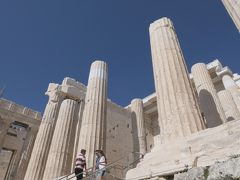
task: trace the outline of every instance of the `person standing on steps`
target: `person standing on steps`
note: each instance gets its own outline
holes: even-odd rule
[[[101,150],[97,150],[95,151],[96,155],[96,180],[101,180],[105,179],[103,177],[105,174],[107,162],[104,152]]]
[[[84,168],[86,171],[86,156],[85,158],[86,151],[85,149],[81,149],[80,154],[78,154],[78,155],[75,162],[75,175],[77,178],[77,180],[82,180],[83,178],[83,172]]]

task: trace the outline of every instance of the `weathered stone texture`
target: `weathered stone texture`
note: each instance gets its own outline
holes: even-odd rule
[[[236,83],[234,81],[231,75],[230,74],[226,74],[222,76],[222,81],[225,88],[225,89],[229,90],[232,95],[235,102],[239,111],[240,111],[240,89]]]
[[[193,168],[184,173],[179,173],[174,175],[174,180],[206,180],[206,178],[207,168],[203,167],[196,167],[198,168]]]
[[[219,125],[226,121],[226,117],[225,115],[218,96],[215,88],[208,72],[207,67],[204,63],[198,63],[194,65],[193,65],[191,70],[192,72],[193,78],[198,95],[199,99],[200,107],[201,111],[203,112],[206,119],[208,129],[209,128],[214,127]]]
[[[98,149],[104,149],[104,139],[106,131],[106,124],[107,88],[108,77],[107,72],[107,64],[102,61],[96,61],[92,63],[89,76],[87,89],[85,101],[85,106],[82,119],[81,130],[79,138],[79,146],[78,144],[79,149],[86,149],[87,164],[89,168],[94,166],[95,158],[94,151]]]
[[[143,104],[141,99],[133,99],[131,103],[131,110],[133,114],[132,118],[136,119],[138,139],[139,147],[139,151],[141,154],[145,154],[147,149],[146,144],[146,134],[145,130],[146,128],[144,122]]]
[[[58,85],[54,84],[50,84],[49,89],[46,94],[49,95],[49,100],[44,112],[43,119],[40,126],[34,145],[30,160],[28,166],[25,176],[24,180],[42,180],[43,175],[48,155],[51,143],[56,121],[61,103],[63,97],[59,94],[58,89]]]
[[[76,111],[77,105],[76,101],[69,99],[67,99],[62,102],[60,109],[53,136],[51,146],[49,152],[47,161],[43,178],[45,180],[51,180],[58,177],[68,174],[70,174],[71,170],[72,159],[73,147],[73,143],[72,139],[74,139],[73,132],[75,132],[74,121],[76,117]]]
[[[209,176],[208,176],[207,180],[227,179],[231,180],[237,179],[235,180],[240,179],[240,158],[233,158],[225,162],[223,162],[217,163],[211,166],[210,167],[208,171]]]
[[[232,157],[232,158],[224,162],[217,162],[209,167],[198,167],[190,169],[187,172],[183,173],[175,174],[174,176],[174,180],[239,180],[240,178],[240,158],[238,157]]]
[[[174,29],[173,24],[170,19],[166,18],[161,18],[151,24],[149,29],[151,46],[152,58],[154,74],[154,78],[157,97],[157,102],[159,118],[159,123],[162,140],[165,142],[181,137],[183,137],[198,131],[204,129],[203,121],[202,121],[196,100],[193,94],[193,91],[188,77],[188,73],[183,55]]]
[[[218,95],[224,111],[226,116],[227,121],[236,120],[240,120],[240,113],[237,107],[231,94],[228,90],[223,90],[219,92],[218,91]]]

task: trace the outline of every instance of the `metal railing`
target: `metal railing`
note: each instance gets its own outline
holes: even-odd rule
[[[107,174],[111,176],[115,179],[115,178],[122,179],[118,177],[116,177],[116,169],[123,172],[124,170],[128,170],[130,168],[138,162],[144,157],[144,155],[138,152],[132,152],[126,155],[125,155],[113,162],[108,164],[104,169]],[[102,169],[94,170],[94,168],[92,167],[76,175],[75,176],[75,172],[72,172],[71,174],[64,176],[59,177],[54,180],[70,180],[77,177],[77,176],[82,174],[86,176],[82,179],[89,180],[95,179],[95,178],[98,172],[102,171]],[[125,159],[127,158],[127,163],[126,165],[122,165],[118,163]],[[132,155],[134,160],[131,162],[129,162],[129,158],[131,154]],[[113,175],[111,172],[110,172],[113,168],[115,170]],[[138,155],[141,156],[135,159],[134,155]]]
[[[127,170],[133,165],[138,162],[138,161],[144,157],[144,155],[138,152],[133,152],[129,153],[126,157],[126,155],[113,162],[109,164],[104,168],[105,172],[109,175],[110,175],[114,178],[116,178],[120,179],[121,178],[117,177],[116,176],[111,174],[110,171],[112,169],[118,169],[122,171]],[[83,178],[83,179],[88,180],[96,179],[95,178],[98,172],[102,171],[103,169],[99,169],[92,172],[92,173]],[[137,154],[141,156],[137,158],[138,159],[131,161],[133,162],[129,162],[129,155],[131,155],[132,153],[133,157],[135,153],[135,155]],[[123,165],[117,164],[124,159],[127,158],[128,161],[127,165]],[[135,159],[134,157],[133,159]]]
[[[56,178],[55,180],[68,180],[73,178],[79,175],[84,174],[82,175],[87,174],[93,171],[93,170],[92,166],[91,168],[89,168],[82,172],[76,175],[75,176],[75,172],[71,172],[70,174]]]

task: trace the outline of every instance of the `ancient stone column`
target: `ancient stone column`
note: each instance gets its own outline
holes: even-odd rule
[[[223,3],[226,9],[231,17],[237,28],[240,33],[240,1],[238,0],[222,0]]]
[[[218,95],[224,111],[227,119],[227,121],[236,120],[240,120],[240,113],[235,103],[231,94],[228,90],[223,90],[219,92],[218,91]]]
[[[58,85],[56,84],[50,83],[48,90],[45,94],[49,96],[49,100],[45,109],[42,121],[36,138],[31,156],[25,176],[24,180],[42,180],[42,178],[44,171],[49,151],[53,133],[60,106],[63,99],[63,98],[62,94],[58,91]]]
[[[194,82],[198,93],[200,106],[201,111],[203,112],[207,122],[207,127],[214,127],[219,125],[226,121],[226,117],[225,115],[218,96],[215,88],[206,66],[204,63],[198,63],[194,65],[193,65],[191,70],[192,72]]]
[[[79,110],[77,116],[76,128],[74,142],[73,156],[72,159],[72,166],[71,171],[73,172],[75,168],[75,163],[77,155],[77,153],[80,151],[78,150],[82,147],[78,147],[79,138],[81,127],[83,113],[84,107],[84,100],[81,100],[79,103]]]
[[[156,91],[159,120],[160,132],[162,139],[166,142],[177,138],[186,136],[203,129],[204,128],[203,121],[201,117],[195,97],[193,93],[183,55],[177,38],[174,27],[170,19],[166,18],[161,18],[150,25],[150,37],[152,57],[154,76],[155,85]]]
[[[53,136],[51,145],[50,149],[43,178],[43,180],[52,180],[58,177],[65,175],[70,174],[71,170],[72,157],[73,149],[73,144],[71,144],[72,135],[75,130],[74,123],[75,120],[76,122],[76,112],[77,102],[73,100],[69,99],[65,99],[62,103],[60,109]]]
[[[36,137],[37,131],[38,129],[35,127],[30,127],[27,129],[28,133],[26,139],[23,146],[21,154],[21,158],[17,168],[16,177],[19,179],[23,179],[25,175],[27,167],[31,154],[33,147],[34,141]]]
[[[222,81],[225,88],[225,89],[229,90],[232,95],[235,102],[237,106],[238,110],[240,110],[240,89],[233,79],[231,75],[230,74],[226,72],[227,73],[222,74]]]
[[[143,103],[141,99],[133,99],[131,102],[131,111],[132,111],[135,118],[136,118],[137,126],[137,130],[139,145],[139,151],[141,154],[145,154],[147,150],[146,143],[146,138],[145,127],[144,120],[143,107]]]
[[[88,82],[87,90],[85,100],[85,106],[83,114],[78,146],[80,152],[80,149],[86,149],[87,166],[89,168],[93,167],[95,162],[94,157],[95,159],[94,151],[97,149],[104,149],[104,139],[106,131],[106,119],[107,87],[107,64],[102,61],[95,61],[91,66]]]

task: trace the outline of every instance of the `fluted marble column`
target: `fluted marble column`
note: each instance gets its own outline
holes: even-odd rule
[[[137,122],[138,141],[139,141],[139,151],[141,154],[145,154],[147,150],[146,143],[146,138],[145,127],[144,120],[143,107],[143,103],[141,99],[133,99],[131,102],[131,110],[134,114]]]
[[[79,139],[79,146],[78,144],[79,149],[86,149],[87,166],[89,168],[93,167],[95,162],[94,159],[95,158],[94,154],[94,150],[99,149],[104,149],[104,138],[106,131],[106,119],[107,87],[107,64],[102,61],[96,61],[92,63],[89,76],[87,90],[85,100],[85,105],[81,127]]]
[[[226,72],[223,76],[222,74],[222,81],[225,88],[226,89],[230,91],[237,106],[238,110],[240,110],[240,89],[233,79],[231,75],[227,73]]]
[[[224,111],[227,119],[227,121],[236,120],[240,120],[240,113],[235,103],[231,94],[228,90],[223,90],[219,92],[218,91],[218,95]]]
[[[222,107],[218,96],[215,88],[212,81],[206,66],[204,63],[196,63],[198,64],[193,65],[191,70],[192,72],[194,82],[198,93],[200,106],[201,111],[203,112],[207,122],[207,127],[214,127],[221,124],[226,121],[226,117]]]
[[[72,157],[73,149],[73,144],[71,144],[72,133],[75,131],[74,122],[76,119],[76,109],[77,105],[76,101],[69,99],[65,99],[62,103],[60,109],[58,118],[56,124],[49,153],[43,178],[43,180],[52,180],[58,177],[65,175],[70,174],[71,170]]]
[[[75,163],[77,155],[78,152],[81,147],[78,147],[79,138],[81,127],[83,113],[84,107],[84,100],[81,100],[79,103],[79,110],[77,116],[76,128],[75,132],[74,145],[73,153],[72,162],[72,166],[71,171],[73,172],[75,168]]]
[[[230,16],[234,22],[239,32],[240,32],[240,1],[238,0],[222,0],[223,3]]]
[[[167,142],[167,141],[186,136],[198,131],[204,129],[203,121],[200,115],[199,109],[189,80],[188,73],[183,56],[175,31],[174,27],[170,19],[166,18],[161,18],[150,25],[149,32],[150,30],[150,37],[151,47],[153,66],[155,85],[156,90],[158,111],[159,119],[160,133],[163,141]]]
[[[45,109],[42,121],[36,138],[31,156],[25,176],[24,180],[42,180],[43,175],[48,155],[52,138],[53,133],[60,106],[63,99],[63,98],[62,94],[58,91],[58,86],[59,85],[50,83],[48,90],[45,94],[49,96],[49,100]]]

